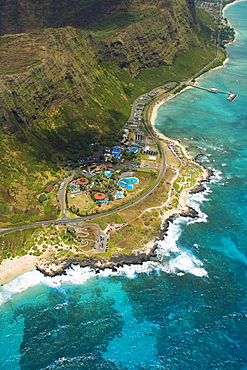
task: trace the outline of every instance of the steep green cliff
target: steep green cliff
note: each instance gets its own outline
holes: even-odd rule
[[[91,152],[90,143],[96,140],[110,145],[129,115],[131,102],[141,93],[170,80],[181,80],[191,75],[212,59],[215,52],[215,45],[211,37],[211,30],[197,19],[192,0],[179,0],[159,2],[131,1],[119,2],[97,1],[98,8],[103,7],[108,8],[102,18],[95,10],[95,16],[86,16],[85,7],[92,9],[93,1],[62,1],[59,8],[57,1],[32,2],[27,0],[13,1],[4,0],[0,9],[1,15],[6,14],[2,27],[15,32],[37,29],[32,32],[1,36],[0,41],[0,137],[1,141],[0,154],[0,171],[3,175],[0,187],[0,209],[2,225],[27,221],[36,215],[38,209],[39,217],[48,218],[54,215],[56,204],[55,200],[45,211],[37,202],[38,193],[52,180],[62,175],[59,171],[61,162],[69,158],[74,160]],[[84,26],[85,30],[69,27],[36,29],[45,26],[70,24],[74,26]],[[86,18],[91,21],[84,24],[78,24]],[[16,23],[10,21],[16,17]]]
[[[67,26],[83,29],[92,25],[100,24],[103,21],[108,20],[120,15],[125,18],[130,19],[134,14],[151,7],[164,10],[173,13],[175,7],[185,5],[185,13],[189,7],[194,22],[195,18],[194,4],[193,0],[148,0],[57,0],[2,0],[0,6],[0,35],[14,33],[28,32],[37,29],[51,27],[55,28]]]

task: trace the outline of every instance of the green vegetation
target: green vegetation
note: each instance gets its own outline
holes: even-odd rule
[[[66,28],[57,30],[51,29],[40,32],[38,40],[34,34],[21,36],[17,39],[13,36],[1,39],[1,50],[0,59],[5,61],[1,65],[1,116],[4,117],[1,135],[0,162],[0,172],[2,179],[0,186],[0,226],[5,227],[56,218],[59,212],[55,192],[48,194],[47,200],[40,202],[39,197],[47,185],[66,176],[66,172],[60,168],[69,158],[76,164],[79,157],[86,157],[92,154],[91,142],[95,142],[107,145],[114,145],[120,129],[129,117],[131,105],[136,97],[168,81],[182,81],[192,76],[215,57],[216,51],[215,39],[217,34],[217,27],[206,13],[198,10],[197,15],[199,19],[198,40],[196,35],[189,48],[185,47],[183,52],[178,50],[170,64],[157,67],[155,63],[149,65],[138,63],[133,67],[134,75],[117,60],[99,56],[100,47],[97,40],[88,34],[89,31],[101,39],[112,36],[134,24],[155,17],[159,11],[155,8],[146,10],[134,11],[121,16],[117,15],[89,28],[87,32]],[[17,234],[9,234],[4,237],[4,256],[15,255],[15,249],[21,253],[14,243]],[[121,223],[129,218],[113,215],[109,219],[101,218],[100,225],[113,222]],[[20,244],[23,252],[28,239],[24,231]],[[151,195],[145,202],[145,206],[156,204],[156,200]],[[134,217],[144,208],[142,201],[133,212]],[[144,232],[141,225],[140,233],[144,244]],[[47,51],[49,58],[44,59],[43,49]],[[174,188],[179,191],[181,184],[175,183]],[[149,233],[153,235],[155,228],[150,226]],[[11,73],[11,79],[5,79],[7,73]],[[23,53],[23,45],[26,45],[26,53]],[[153,175],[151,183],[156,181]],[[134,230],[128,229],[129,235]],[[163,200],[167,197],[164,191]],[[61,59],[64,63],[61,67]]]
[[[29,228],[31,229],[22,230],[0,236],[0,243],[1,247],[0,256],[0,261],[1,263],[3,259],[8,258],[25,255],[26,254],[31,250],[32,246],[33,246],[31,242],[32,240],[32,236],[36,230],[39,230],[36,228]]]
[[[152,7],[151,8],[140,9],[131,13],[127,13],[118,14],[106,20],[104,20],[94,25],[90,26],[86,29],[96,37],[101,40],[111,36],[115,35],[124,29],[128,26],[132,24],[138,23],[155,16],[159,14],[159,10]]]
[[[235,37],[235,32],[233,28],[226,24],[221,27],[220,34],[221,46],[224,47],[224,45],[228,43],[233,41]]]
[[[0,245],[2,246],[0,254],[0,263],[3,259],[8,258],[20,257],[27,254],[35,256],[40,256],[47,251],[49,244],[49,255],[51,259],[57,258],[62,259],[70,257],[74,257],[74,253],[84,253],[92,250],[95,237],[91,229],[86,234],[83,230],[74,232],[70,232],[65,228],[51,226],[46,228],[32,228],[11,233],[0,236]]]
[[[120,224],[124,223],[124,221],[118,213],[111,215],[102,217],[99,219],[97,219],[95,223],[98,223],[101,228],[101,229],[105,229],[107,225],[108,224],[115,223]]]

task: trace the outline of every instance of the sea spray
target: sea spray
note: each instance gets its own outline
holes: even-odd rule
[[[9,300],[13,294],[17,294],[37,285],[42,284],[53,288],[66,284],[83,284],[89,279],[93,277],[124,276],[130,279],[134,279],[138,274],[143,273],[148,274],[152,271],[160,272],[161,271],[171,274],[177,274],[180,276],[185,273],[189,273],[199,277],[208,276],[207,272],[203,267],[203,263],[194,255],[192,251],[178,246],[178,241],[182,231],[182,226],[188,225],[197,222],[207,222],[207,215],[201,211],[200,206],[201,203],[208,200],[206,196],[211,192],[210,188],[206,186],[205,191],[198,193],[189,195],[188,200],[188,205],[197,211],[198,215],[196,218],[184,217],[178,217],[172,222],[170,222],[167,232],[163,240],[156,241],[157,247],[155,252],[160,261],[159,262],[147,261],[141,264],[123,265],[114,269],[106,268],[99,271],[89,267],[81,267],[78,265],[73,265],[65,271],[65,274],[53,277],[45,276],[40,272],[36,270],[32,270],[17,277],[7,284],[3,286],[0,292],[0,305]],[[214,176],[211,180],[212,183],[220,180],[220,171],[215,171]]]
[[[226,47],[229,53],[229,61],[224,68],[205,73],[199,83],[206,87],[221,86],[224,91],[233,90],[240,94],[234,103],[228,103],[225,96],[208,93],[204,96],[191,89],[183,97],[177,97],[167,120],[160,123],[168,137],[192,137],[200,140],[192,144],[202,147],[208,143],[213,147],[206,152],[213,168],[224,170],[219,181],[207,185],[212,191],[203,195],[206,199],[200,204],[201,212],[207,215],[206,222],[187,223],[194,220],[181,218],[170,224],[168,232],[160,242],[161,262],[146,263],[136,268],[147,270],[137,274],[134,266],[124,266],[129,275],[122,275],[105,277],[95,274],[82,284],[61,283],[66,276],[47,278],[48,285],[57,279],[57,288],[42,284],[16,295],[13,299],[0,307],[1,323],[0,350],[1,368],[8,370],[67,369],[105,369],[109,370],[135,368],[132,358],[138,362],[136,368],[149,369],[155,357],[162,370],[178,369],[219,370],[245,369],[247,364],[246,283],[246,242],[246,142],[247,113],[246,109],[247,93],[246,87],[247,13],[247,2],[238,2],[229,7],[226,16],[240,32],[236,35],[242,39]],[[69,273],[78,281],[83,280],[81,268],[74,266]],[[187,266],[188,271],[199,273],[207,270],[209,278],[204,278],[180,271]],[[173,232],[177,241],[169,247],[169,234]],[[225,153],[213,149],[222,145],[229,150]],[[21,307],[17,304],[16,296],[21,298]],[[199,270],[194,271],[190,260]],[[87,270],[84,279],[92,273]],[[116,343],[120,352],[114,352]],[[136,340],[131,342],[133,332]],[[142,359],[135,357],[139,352]],[[10,364],[11,357],[15,363]],[[187,103],[195,99],[193,104]],[[12,352],[5,349],[12,348]]]

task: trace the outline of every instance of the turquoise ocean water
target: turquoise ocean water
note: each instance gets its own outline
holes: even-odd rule
[[[198,210],[200,217],[196,220],[179,218],[170,227],[166,236],[159,243],[158,254],[161,258],[161,263],[146,263],[142,266],[126,266],[113,274],[109,270],[95,276],[89,269],[73,268],[64,277],[46,278],[36,271],[31,271],[20,276],[2,288],[0,294],[0,369],[6,370],[97,369],[145,370],[149,369],[210,370],[247,369],[247,308],[246,285],[247,249],[246,242],[246,216],[247,98],[247,1],[233,4],[225,10],[225,15],[237,32],[236,41],[227,47],[230,60],[224,67],[211,71],[200,78],[199,85],[237,92],[239,96],[235,102],[229,104],[225,95],[208,93],[197,89],[190,89],[160,107],[156,121],[157,128],[171,138],[180,138],[193,155],[200,154],[204,165],[214,169],[215,175],[205,192],[190,197],[189,204]]]

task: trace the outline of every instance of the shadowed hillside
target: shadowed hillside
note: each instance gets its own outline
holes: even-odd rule
[[[60,1],[46,1],[40,2],[5,0],[0,4],[2,33],[18,32],[0,37],[0,127],[1,131],[0,168],[2,179],[0,186],[0,207],[3,225],[29,220],[37,214],[37,196],[49,182],[61,176],[61,163],[70,158],[75,162],[79,158],[89,155],[92,151],[90,144],[95,141],[109,146],[114,144],[120,129],[128,118],[133,100],[139,95],[167,81],[181,81],[190,76],[213,59],[215,52],[215,45],[211,30],[212,25],[204,14],[203,21],[196,17],[193,2],[184,0],[177,0],[152,3],[134,1],[109,3],[97,1],[97,8],[93,17],[86,15],[86,8],[92,9],[92,1]],[[55,217],[56,201],[41,218]],[[107,9],[103,15],[99,17],[98,11],[103,4]],[[63,26],[67,27],[38,29],[48,26]],[[84,30],[72,27],[86,27]]]
[[[180,5],[181,1],[175,0],[154,1],[140,0],[50,0],[2,0],[0,6],[0,34],[28,32],[37,29],[51,27],[57,28],[58,27],[70,26],[83,29],[92,25],[98,24],[117,15],[122,15],[131,14],[150,7],[151,6],[173,13],[173,8]],[[195,20],[194,4],[192,0],[184,0],[185,6],[189,8],[193,18]]]

